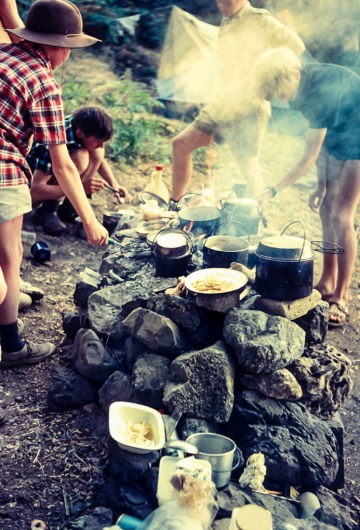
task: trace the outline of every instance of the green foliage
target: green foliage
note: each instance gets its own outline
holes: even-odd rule
[[[80,107],[90,104],[89,102],[91,95],[88,86],[84,83],[79,83],[75,81],[68,80],[66,83],[62,84],[62,94],[64,103],[65,113],[69,114],[73,112]]]
[[[130,72],[126,72],[117,85],[100,97],[100,104],[111,111],[113,119],[115,135],[108,150],[108,156],[115,160],[122,158],[128,162],[135,162],[140,159],[153,160],[170,158],[166,152],[169,148],[164,141],[164,124],[153,112],[163,105],[153,97],[143,84],[131,81]]]

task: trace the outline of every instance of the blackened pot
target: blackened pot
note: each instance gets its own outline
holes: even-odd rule
[[[235,236],[219,235],[215,235],[209,237],[204,240],[203,249],[203,260],[205,268],[214,267],[221,267],[225,268],[230,267],[231,263],[235,262],[247,265],[249,246],[249,242],[244,238]]]
[[[189,206],[181,209],[178,213],[179,220],[181,229],[191,232],[197,235],[203,234],[207,235],[220,224],[220,219],[221,215],[219,209],[213,206]]]
[[[289,261],[267,258],[260,256],[256,253],[256,266],[255,289],[261,296],[276,300],[294,300],[304,298],[311,294],[313,289],[313,281],[314,259]]]
[[[161,255],[155,254],[154,253],[156,276],[158,276],[167,278],[172,277],[176,277],[186,275],[188,266],[189,266],[192,254],[191,254],[190,249],[187,253],[181,256],[173,257],[169,257]]]

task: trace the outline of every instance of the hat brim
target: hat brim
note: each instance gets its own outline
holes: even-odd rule
[[[23,28],[17,28],[15,29],[6,29],[7,32],[15,35],[16,36],[31,42],[72,49],[75,48],[84,48],[101,41],[84,33],[73,35],[52,34],[37,32]]]

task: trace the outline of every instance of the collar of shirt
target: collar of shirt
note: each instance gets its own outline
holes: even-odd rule
[[[242,15],[243,17],[244,12],[248,10],[251,6],[249,2],[247,1],[242,9],[240,10],[236,13],[229,17],[223,17],[222,22],[222,24],[226,24],[230,22],[230,21],[234,19],[239,19]]]
[[[39,58],[43,63],[47,70],[51,72],[52,70],[51,63],[47,56],[46,57],[45,50],[39,44],[31,43],[28,41],[24,41],[20,43],[19,42],[19,46],[28,53],[34,57]]]
[[[83,144],[81,140],[76,136],[72,120],[72,115],[67,115],[64,120],[65,122],[66,133],[67,143],[66,141],[68,148],[74,147],[73,148],[83,147]]]

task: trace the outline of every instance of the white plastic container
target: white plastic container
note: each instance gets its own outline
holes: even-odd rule
[[[159,471],[157,491],[157,497],[159,506],[163,505],[166,502],[174,499],[178,497],[179,493],[172,485],[170,481],[176,470],[176,465],[182,458],[178,457],[168,456],[163,456],[160,460],[159,467]]]
[[[155,450],[159,450],[165,445],[165,432],[164,425],[161,414],[153,408],[138,404],[127,402],[113,402],[109,408],[109,431],[111,436],[118,444],[121,448],[139,454],[145,454]],[[130,443],[128,434],[130,425],[137,424],[138,423],[147,422],[151,428],[152,438],[151,443]]]

